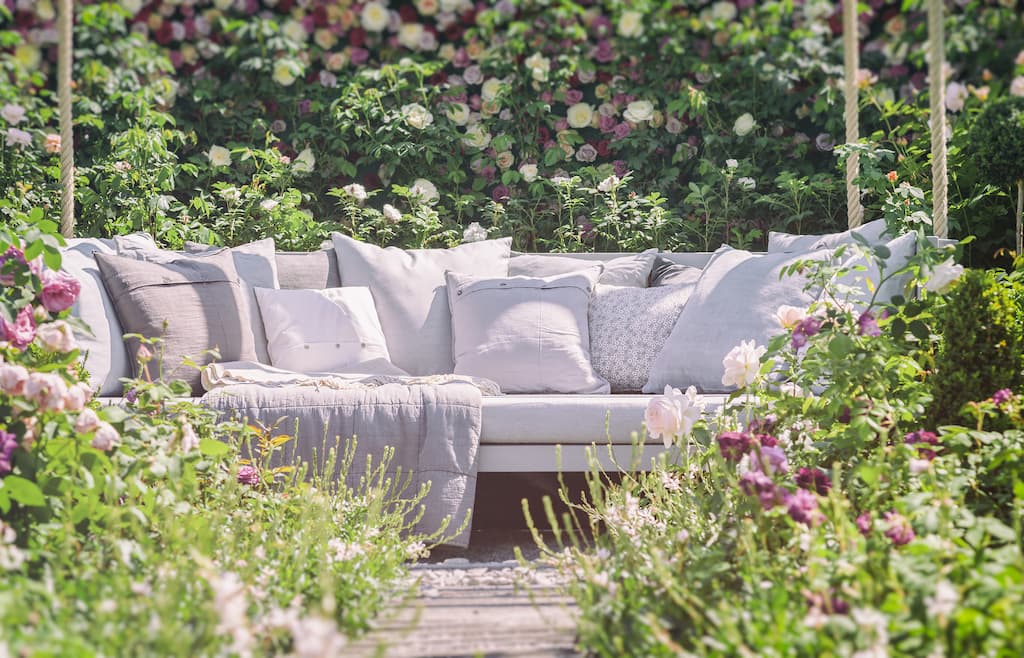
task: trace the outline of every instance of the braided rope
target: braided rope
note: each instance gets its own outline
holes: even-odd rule
[[[940,238],[946,238],[948,233],[947,222],[947,154],[946,143],[945,82],[943,73],[945,56],[944,21],[944,8],[942,0],[929,0],[928,11],[930,103],[932,170],[933,218],[933,234]]]
[[[73,34],[72,30],[73,20],[72,0],[60,0],[58,16],[59,47],[58,52],[58,101],[61,144],[60,163],[60,181],[62,190],[61,203],[61,234],[65,237],[72,237],[75,225],[74,192],[74,142],[72,124],[72,98],[71,79]]]
[[[859,65],[859,54],[857,12],[857,0],[844,0],[843,31],[844,66],[844,86],[845,106],[844,111],[846,135],[845,140],[848,145],[859,141],[859,104],[857,80]],[[860,202],[860,190],[854,182],[859,175],[859,155],[851,152],[846,163],[846,182],[848,221],[849,228],[855,228],[861,225],[863,218],[863,209]]]

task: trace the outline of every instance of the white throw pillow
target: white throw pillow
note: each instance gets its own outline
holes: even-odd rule
[[[868,223],[854,229],[836,233],[817,235],[803,235],[769,231],[767,253],[790,252],[804,252],[819,249],[834,248],[843,244],[855,244],[853,233],[867,240],[869,244],[880,244],[885,242],[883,235],[886,230],[886,224],[884,219],[879,219]]]
[[[451,317],[445,286],[445,270],[451,270],[484,277],[507,277],[511,238],[488,240],[460,245],[450,249],[405,250],[394,247],[382,248],[335,233],[333,238],[342,286],[368,287],[373,297],[392,361],[397,366],[415,376],[448,373],[453,371]]]
[[[508,276],[546,277],[588,269],[599,263],[604,267],[598,282],[604,285],[639,287],[647,287],[649,277],[657,255],[657,249],[650,249],[638,254],[633,254],[604,261],[599,261],[555,255],[527,254],[519,254],[512,257],[509,262]]]
[[[104,285],[93,255],[98,252],[111,255],[115,254],[114,241],[95,238],[83,239],[70,239],[62,252],[62,268],[81,283],[81,292],[71,311],[72,315],[79,318],[88,325],[91,333],[76,332],[76,339],[82,352],[92,387],[102,396],[119,396],[122,392],[121,378],[132,378],[132,368],[123,338],[123,331],[110,297]]]
[[[642,288],[597,284],[589,308],[589,322],[591,361],[596,372],[610,383],[612,392],[639,392],[647,382],[652,365],[673,329],[679,314],[689,298],[695,286],[695,281],[687,284]]]
[[[785,253],[759,254],[723,247],[713,255],[696,284],[694,291],[679,316],[673,330],[653,365],[644,393],[661,393],[666,385],[682,388],[693,385],[705,393],[728,392],[729,388],[722,384],[723,359],[732,348],[747,340],[763,345],[773,336],[783,331],[776,317],[778,306],[785,305],[808,307],[821,291],[805,292],[806,278],[799,276],[780,277],[781,270],[799,260],[826,260],[833,254],[831,250],[794,254]]]
[[[604,394],[610,392],[609,383],[595,372],[590,360],[590,343],[587,313],[592,290],[600,274],[600,267],[594,267],[586,271],[544,278],[481,278],[454,272],[447,272],[447,291],[451,308],[455,373],[492,379],[507,393],[553,393]]]
[[[890,254],[883,261],[881,271],[875,258],[862,255],[858,248],[848,249],[849,258],[843,265],[847,270],[859,265],[865,269],[851,271],[836,279],[835,283],[855,288],[856,292],[850,294],[848,299],[863,307],[867,305],[874,295],[877,303],[887,304],[895,295],[904,295],[912,274],[906,273],[895,276],[882,282],[882,276],[887,277],[906,266],[916,253],[918,233],[909,232],[883,244]],[[873,291],[878,287],[877,296]]]
[[[301,373],[332,372],[403,375],[407,374],[392,364],[370,291],[362,286],[319,290],[288,290],[255,288],[260,312],[267,332],[270,361],[274,367]]]
[[[245,294],[246,307],[244,311],[249,319],[254,338],[256,355],[259,362],[270,363],[267,347],[267,337],[259,311],[254,291],[255,287],[270,288],[279,288],[275,252],[275,243],[271,237],[261,240],[227,249],[229,250]],[[114,237],[118,254],[150,262],[157,262],[180,259],[182,253],[160,249],[146,232]],[[201,257],[219,253],[223,248],[186,242],[184,253]]]

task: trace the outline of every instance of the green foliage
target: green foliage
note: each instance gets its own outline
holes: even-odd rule
[[[973,125],[969,135],[971,152],[977,158],[980,174],[990,183],[998,186],[1009,187],[1024,179],[1024,96],[1008,96],[993,101],[984,108]]]
[[[929,379],[933,399],[929,408],[928,418],[932,425],[959,424],[962,420],[962,409],[966,403],[1005,388],[1020,390],[1024,383],[1024,312],[1019,302],[1024,291],[1019,283],[990,271],[969,270],[955,286],[938,315],[936,331],[943,337],[934,361],[934,370]]]

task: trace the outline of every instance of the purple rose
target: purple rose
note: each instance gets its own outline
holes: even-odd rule
[[[814,316],[808,316],[797,324],[794,329],[791,341],[793,349],[797,350],[803,347],[807,343],[807,339],[819,333],[823,322],[818,318]]]
[[[886,512],[884,518],[887,524],[887,528],[884,534],[897,546],[901,546],[909,543],[915,538],[915,534],[908,520],[901,515],[895,512]]]
[[[613,131],[614,139],[617,140],[621,140],[628,136],[631,132],[631,128],[627,122],[621,122],[614,127]]]
[[[497,185],[492,191],[492,198],[496,203],[500,203],[506,201],[510,198],[510,191],[508,187],[504,185]]]
[[[13,452],[17,446],[17,439],[15,435],[0,429],[0,476],[11,472],[13,468],[12,459]]]
[[[762,444],[751,454],[753,467],[758,470],[764,470],[767,474],[780,473],[789,473],[789,467],[787,457],[783,449],[777,446],[767,446]]]
[[[871,337],[877,337],[881,335],[881,331],[874,315],[870,310],[865,310],[859,317],[857,321],[858,328],[857,330],[858,334]]]
[[[806,489],[798,489],[796,492],[788,496],[786,500],[787,511],[789,515],[794,521],[807,525],[813,525],[820,521],[822,516],[818,509],[818,502],[816,496]]]
[[[80,281],[63,271],[45,270],[42,276],[42,285],[41,300],[44,307],[51,313],[58,313],[71,307],[77,299],[81,289]]]
[[[12,324],[0,316],[0,335],[17,349],[24,349],[34,340],[35,334],[35,321],[31,306],[26,306],[21,309]]]
[[[855,523],[860,533],[864,536],[868,536],[871,532],[873,523],[871,512],[864,512],[856,518]]]
[[[575,89],[571,89],[566,91],[565,96],[565,105],[573,105],[582,101],[584,95],[582,91]]]
[[[610,41],[606,40],[601,40],[596,47],[592,51],[592,56],[598,63],[609,63],[615,59],[615,51]]]
[[[757,496],[763,509],[767,510],[782,502],[782,494],[778,489],[772,479],[765,474],[759,471],[748,471],[741,476],[739,482],[740,489],[748,496]]]
[[[242,484],[250,485],[256,485],[259,481],[259,474],[256,468],[250,465],[243,465],[239,467],[237,475],[237,481]]]
[[[909,445],[916,445],[920,456],[930,460],[935,457],[939,448],[940,441],[937,435],[932,432],[921,430],[905,434],[905,443]]]
[[[825,496],[831,488],[832,484],[829,477],[826,472],[818,468],[799,467],[795,477],[795,481],[800,488],[815,492],[820,495]]]
[[[742,432],[722,432],[716,438],[721,454],[726,461],[739,462],[749,449],[754,438],[749,434]]]

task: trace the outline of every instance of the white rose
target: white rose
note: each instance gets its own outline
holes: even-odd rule
[[[425,203],[431,204],[439,199],[439,195],[436,186],[431,182],[423,178],[415,179],[413,184],[409,189],[411,195]]]
[[[711,15],[714,20],[728,22],[734,20],[737,15],[737,8],[733,2],[725,1],[717,2],[711,7]]]
[[[390,204],[384,204],[382,211],[383,216],[391,223],[397,223],[401,221],[402,215],[399,210]]]
[[[964,273],[964,266],[955,263],[952,257],[931,269],[924,272],[928,278],[924,285],[925,289],[932,292],[944,292]]]
[[[357,201],[361,202],[367,200],[367,193],[365,187],[362,185],[357,183],[353,183],[343,187],[343,190]]]
[[[284,24],[282,28],[282,33],[291,40],[300,43],[304,43],[306,40],[308,35],[305,28],[302,23],[293,19],[289,19]]]
[[[295,66],[290,60],[279,60],[274,64],[272,76],[273,81],[282,86],[290,86],[296,81],[296,75]]]
[[[723,360],[724,373],[722,379],[723,386],[732,386],[740,388],[750,385],[755,380],[760,368],[760,358],[767,351],[765,346],[756,346],[754,340],[742,341],[740,345],[733,348]]]
[[[969,93],[966,87],[962,84],[958,82],[952,82],[947,85],[945,97],[945,101],[947,109],[952,112],[960,112],[963,108]]]
[[[601,181],[597,187],[598,191],[605,193],[611,192],[613,190],[618,186],[621,181],[617,175],[611,175]]]
[[[481,97],[483,101],[488,101],[488,102],[496,100],[500,93],[502,84],[501,80],[492,77],[485,80],[481,87]]]
[[[398,32],[397,38],[400,44],[404,47],[411,50],[415,50],[419,49],[424,32],[423,27],[420,23],[403,23]]]
[[[278,206],[279,203],[276,199],[268,198],[261,201],[260,206],[263,210],[269,212],[273,210]]]
[[[364,29],[371,32],[381,32],[388,26],[390,19],[389,13],[386,8],[382,3],[374,1],[366,4],[363,8],[360,15],[361,23]]]
[[[744,113],[736,119],[733,129],[736,135],[742,137],[748,135],[753,130],[757,123],[750,113]]]
[[[525,64],[531,72],[533,80],[540,82],[548,80],[550,65],[550,60],[539,53],[536,53],[525,60]]]
[[[642,12],[636,11],[624,11],[621,15],[617,26],[618,34],[623,37],[634,38],[641,36],[644,32],[643,17]]]
[[[581,102],[573,105],[568,108],[567,114],[566,118],[569,126],[575,129],[582,129],[590,126],[594,112],[593,107],[588,103]]]
[[[481,125],[477,124],[469,127],[466,131],[463,141],[466,145],[480,149],[486,148],[489,144],[491,140],[490,134]]]
[[[310,148],[307,147],[298,154],[292,164],[293,170],[297,173],[310,173],[314,170],[315,164],[315,158]]]
[[[73,331],[70,325],[66,322],[62,320],[55,321],[37,326],[36,337],[42,347],[46,350],[51,352],[64,353],[70,352],[76,348],[76,343]]]
[[[231,155],[229,149],[216,145],[212,145],[208,151],[207,156],[212,166],[218,167],[221,166],[229,166],[231,163]]]
[[[470,113],[470,109],[468,105],[464,103],[451,103],[446,111],[446,115],[448,119],[458,126],[465,126],[468,122]]]
[[[407,124],[416,129],[422,129],[433,123],[433,116],[431,112],[421,105],[417,103],[402,105],[401,112]]]
[[[652,102],[644,100],[638,100],[628,104],[626,109],[623,114],[624,119],[632,123],[639,123],[650,120],[653,117],[654,107]]]
[[[732,158],[725,160],[726,167],[729,169],[736,169],[738,166],[738,161],[735,159],[730,159]]]
[[[741,189],[745,191],[753,191],[756,187],[756,182],[754,178],[748,177],[740,177],[736,180],[737,186]]]
[[[15,125],[21,122],[26,117],[26,111],[21,105],[8,103],[4,105],[2,109],[0,109],[0,115],[9,125]]]
[[[775,315],[781,327],[788,329],[793,328],[807,317],[807,312],[803,309],[798,307],[787,305],[781,305],[777,310]]]
[[[527,163],[521,165],[519,168],[519,172],[525,183],[533,183],[538,177],[538,169],[537,164]]]
[[[695,387],[691,386],[684,392],[666,385],[663,395],[652,399],[645,412],[645,425],[649,435],[653,438],[661,437],[666,448],[670,447],[674,437],[690,434],[694,425],[700,418],[705,407],[699,401]]]
[[[464,231],[463,242],[469,243],[482,241],[487,239],[487,230],[482,227],[478,222],[471,222]]]

